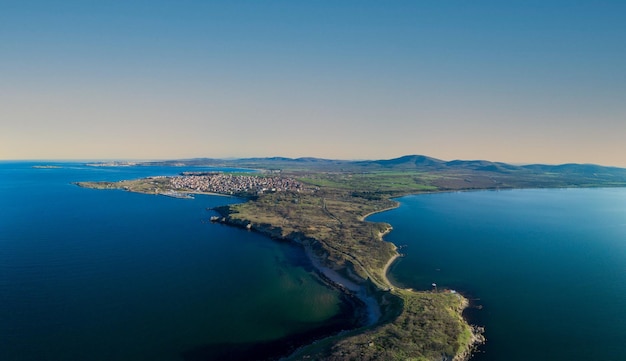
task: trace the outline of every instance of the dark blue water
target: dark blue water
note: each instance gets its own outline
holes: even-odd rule
[[[396,284],[417,289],[430,289],[432,283],[462,291],[483,308],[469,311],[470,320],[486,327],[487,343],[473,360],[487,361],[506,360],[551,360],[626,360],[626,189],[558,189],[554,190],[523,190],[436,194],[404,197],[398,209],[372,216],[368,220],[390,222],[395,229],[385,238],[399,245],[408,245],[399,251],[407,255],[394,264],[389,275]]]
[[[137,194],[115,190],[107,191],[80,188],[70,183],[76,181],[130,179],[155,175],[173,175],[185,170],[206,170],[202,168],[150,167],[116,167],[96,168],[62,162],[60,169],[34,169],[31,163],[0,162],[0,360],[182,360],[182,355],[198,349],[201,358],[210,359],[214,349],[226,351],[314,331],[336,323],[344,305],[340,294],[317,281],[301,249],[287,243],[277,243],[257,234],[205,221],[212,215],[206,208],[237,202],[236,198],[213,196],[199,196],[192,200]]]

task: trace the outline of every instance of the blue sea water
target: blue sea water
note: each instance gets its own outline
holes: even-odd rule
[[[534,361],[587,360],[620,361],[626,359],[626,188],[614,189],[566,189],[493,191],[435,194],[402,197],[400,208],[369,217],[368,221],[383,221],[391,223],[395,229],[385,239],[403,247],[399,250],[406,255],[392,266],[389,277],[400,286],[429,291],[433,282],[440,288],[457,289],[473,299],[474,308],[467,311],[467,315],[472,322],[486,327],[487,344],[472,359],[478,361]]]
[[[205,221],[212,215],[205,208],[240,201],[229,197],[199,196],[194,200],[78,188],[70,182],[92,180],[120,180],[156,175],[173,175],[185,170],[206,170],[171,167],[87,167],[79,163],[58,163],[59,169],[38,169],[31,166],[42,163],[0,162],[0,360],[182,360],[190,351],[203,350],[196,359],[211,359],[212,350],[223,352],[309,332],[336,323],[343,304],[340,295],[317,281],[300,249],[286,243],[276,243],[256,234]],[[626,360],[626,189],[559,189],[435,194],[403,197],[399,209],[371,216],[368,220],[390,222],[395,229],[385,238],[401,246],[406,256],[391,266],[391,280],[407,288],[430,289],[431,283],[463,292],[483,309],[470,309],[467,314],[472,322],[486,327],[487,343],[473,360]]]
[[[175,175],[182,171],[215,169],[166,167],[89,167],[79,163],[42,163],[61,167],[48,169],[32,168],[39,163],[0,162],[0,360],[147,360],[220,359],[219,354],[339,324],[344,303],[340,294],[321,283],[314,275],[301,249],[288,243],[279,243],[257,234],[206,221],[212,214],[207,208],[241,201],[235,198],[215,196],[198,196],[193,200],[131,193],[117,190],[97,190],[81,188],[71,183],[77,181],[130,179],[159,175]]]

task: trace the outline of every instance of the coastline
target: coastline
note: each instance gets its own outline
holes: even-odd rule
[[[232,197],[239,198],[235,195],[232,195],[219,193],[211,192],[193,191],[182,191],[182,192],[190,194],[207,195],[213,196],[228,197]]]
[[[388,260],[382,270],[380,275],[382,279],[386,286],[391,290],[398,287],[391,282],[387,276],[388,271],[391,266],[401,255],[397,252],[398,246],[393,243],[384,240],[384,236],[388,234],[393,230],[393,226],[389,224],[389,227],[378,235],[379,241],[387,242],[393,245],[395,254]],[[361,217],[360,216],[360,221],[369,222],[365,220],[370,216],[379,213],[381,213],[398,208],[400,206],[400,202],[393,200],[394,204],[393,206],[377,211],[371,212]]]
[[[333,250],[337,250],[332,246],[339,244],[340,250],[337,252],[343,252],[340,256],[351,256],[356,255],[357,257],[348,258],[342,257],[332,258],[321,252],[319,245],[315,244],[310,244],[310,250],[313,250],[312,256],[321,261],[319,267],[313,266],[314,270],[324,282],[329,284],[333,287],[339,287],[341,284],[332,284],[325,276],[324,271],[319,268],[325,266],[331,270],[338,271],[338,276],[343,278],[338,280],[358,278],[362,280],[364,278],[371,278],[370,275],[375,275],[375,282],[370,288],[373,292],[377,292],[373,286],[386,284],[393,285],[389,277],[395,279],[396,272],[400,267],[393,267],[394,275],[390,275],[391,266],[398,266],[395,262],[400,255],[394,253],[402,252],[403,246],[400,245],[394,249],[387,244],[387,253],[378,252],[379,257],[374,253],[379,246],[374,241],[379,232],[382,239],[392,228],[385,229],[384,225],[378,224],[374,227],[364,228],[371,241],[369,244],[364,243],[356,243],[361,241],[367,237],[358,238],[349,233],[334,233],[332,237],[324,237],[331,232],[324,233],[317,228],[310,227],[318,233],[311,232],[307,233],[310,223],[306,222],[311,214],[316,215],[312,212],[308,213],[304,212],[304,216],[299,218],[292,217],[292,213],[299,213],[300,208],[305,208],[313,203],[297,202],[301,200],[299,196],[291,198],[282,197],[282,203],[276,201],[277,197],[262,197],[261,201],[269,200],[273,202],[267,202],[264,209],[260,206],[252,210],[260,210],[263,212],[248,212],[246,217],[240,218],[236,220],[255,222],[256,226],[268,228],[272,225],[279,226],[291,226],[283,233],[287,236],[283,236],[279,231],[277,237],[275,232],[266,234],[272,238],[285,241],[291,237],[296,238],[292,241],[297,242],[305,234],[310,235],[312,240],[317,239],[324,242],[324,246],[329,245]],[[533,183],[533,180],[522,182],[520,187],[519,183],[505,182],[496,182],[496,180],[489,178],[495,184],[493,189],[483,189],[479,187],[492,187],[483,183],[476,182],[477,179],[467,178],[471,180],[461,179],[468,184],[438,182],[436,186],[445,187],[445,190],[408,192],[402,183],[382,183],[388,178],[382,177],[379,179],[371,179],[369,173],[352,182],[351,176],[357,178],[360,174],[355,172],[346,177],[338,176],[332,174],[325,177],[322,175],[318,177],[323,181],[319,182],[323,191],[330,189],[327,193],[322,193],[322,198],[328,194],[336,195],[335,200],[341,200],[347,203],[351,201],[357,206],[350,208],[345,208],[349,211],[353,211],[352,214],[346,212],[342,214],[331,209],[334,213],[329,215],[334,218],[326,223],[317,222],[315,226],[320,225],[331,230],[343,230],[348,227],[343,227],[342,221],[350,226],[357,225],[356,219],[364,221],[371,215],[393,209],[399,206],[399,203],[392,207],[384,208],[398,197],[402,197],[410,195],[419,195],[435,193],[452,193],[482,191],[489,190],[497,192],[506,190],[526,188],[525,184],[536,184],[532,188],[552,188],[551,183]],[[478,327],[470,325],[471,335],[466,327],[473,318],[470,311],[472,307],[467,300],[470,296],[465,297],[461,294],[450,296],[450,292],[441,292],[441,297],[433,292],[425,291],[414,291],[410,289],[402,289],[396,288],[385,294],[386,299],[391,299],[395,296],[403,296],[405,301],[421,298],[429,302],[432,300],[446,298],[455,300],[453,309],[450,313],[455,317],[459,316],[465,323],[461,324],[463,333],[462,337],[456,338],[457,333],[453,334],[456,339],[462,341],[458,344],[464,346],[458,348],[458,352],[448,352],[443,356],[445,360],[452,361],[459,361],[469,359],[472,355],[472,346],[481,343],[484,339],[481,332],[482,330]],[[387,319],[375,327],[357,329],[352,332],[346,332],[332,337],[332,340],[326,338],[321,343],[327,344],[334,343],[338,340],[347,340],[354,344],[354,339],[353,335],[358,334],[368,337],[372,334],[371,330],[375,329],[380,329],[394,322]],[[429,343],[417,340],[407,333],[406,334],[400,333],[390,335],[385,341],[391,341],[396,335],[406,335],[405,340],[413,343],[417,345],[429,345]],[[417,184],[426,183],[431,184],[435,184],[433,180],[429,178],[418,178],[412,180]],[[439,331],[439,325],[431,326],[421,328],[429,333],[433,333]],[[366,214],[363,216],[353,210],[360,209],[370,211],[377,208],[381,209]],[[564,189],[575,188],[575,185],[559,185],[557,189]],[[370,340],[365,343],[361,343],[362,351],[368,348],[364,346],[372,346]],[[341,247],[347,244],[347,241],[355,241],[350,246],[355,245],[356,248]],[[413,312],[416,308],[402,307],[401,312],[409,311]],[[413,238],[413,234],[418,237],[423,233],[419,231],[415,231],[407,238]],[[347,264],[347,268],[345,261],[351,262],[354,258],[355,261],[364,261],[363,263]],[[442,359],[441,358],[428,357],[419,359],[429,360]],[[376,343],[377,348],[383,345],[387,347],[389,343]],[[403,243],[404,237],[398,237],[398,245]],[[380,305],[384,304],[385,298],[378,298]],[[367,272],[361,272],[360,266],[367,267]],[[381,191],[381,185],[385,185],[388,192]],[[408,324],[403,322],[395,322],[396,326]],[[266,212],[275,217],[262,217]],[[477,184],[472,188],[464,188],[468,185]],[[257,203],[256,199],[250,198],[251,203]],[[351,251],[354,249],[362,252],[359,254]],[[356,268],[359,271],[358,276],[353,272]],[[442,310],[440,304],[436,304],[437,309]],[[278,205],[285,207],[285,208],[278,210]],[[213,195],[228,196],[227,194],[215,194]],[[357,302],[356,298],[350,298],[351,301]],[[469,347],[464,347],[469,339]],[[391,194],[402,194],[400,195],[391,197]],[[371,248],[360,247],[365,244]],[[404,260],[399,264],[403,264],[409,260]],[[339,221],[339,226],[336,226],[335,221]],[[361,182],[364,178],[368,183]],[[379,297],[384,293],[378,292]],[[330,180],[325,184],[323,180]],[[319,233],[322,237],[315,237]],[[415,252],[422,252],[419,248]],[[343,184],[337,184],[340,182],[346,182]],[[276,347],[282,347],[278,343]],[[422,355],[417,351],[416,355]],[[357,190],[366,189],[362,192]],[[405,349],[401,348],[398,350],[402,351]],[[279,222],[272,222],[277,219]],[[389,174],[389,179],[393,176]],[[285,211],[295,211],[291,213]],[[339,215],[339,217],[334,217],[334,215]],[[417,316],[422,315],[417,312]],[[323,209],[326,211],[325,204]],[[335,208],[337,211],[342,209]],[[542,180],[539,177],[537,181]],[[301,222],[304,218],[305,222]],[[424,245],[424,241],[420,244]],[[361,307],[360,303],[357,307]],[[311,349],[307,347],[307,351]],[[594,186],[587,186],[591,188]]]
[[[274,228],[269,228],[261,226],[256,226],[251,223],[236,221],[231,218],[225,213],[221,207],[211,209],[221,215],[217,222],[227,225],[232,226],[250,231],[258,232],[271,239],[276,240],[292,242],[302,247],[311,264],[322,280],[330,286],[342,292],[347,292],[361,301],[366,310],[366,326],[370,326],[378,322],[381,316],[380,308],[376,299],[367,293],[365,281],[361,285],[358,281],[350,279],[340,274],[333,269],[324,265],[322,260],[315,255],[311,247],[304,240],[291,237],[284,237],[277,235],[280,233]]]
[[[370,212],[360,217],[359,218],[360,221],[366,221],[366,219],[370,216],[375,214],[384,212],[395,209],[399,207],[400,207],[400,202],[397,201],[393,199],[389,199],[394,203],[392,206],[378,210]],[[385,232],[383,235],[387,233],[389,232]]]
[[[366,316],[366,323],[360,327],[342,331],[348,332],[356,330],[362,327],[366,330],[372,330],[389,322],[383,315],[383,306],[379,300],[375,298],[373,293],[367,289],[367,284],[372,284],[378,291],[387,292],[400,298],[413,294],[417,295],[428,291],[415,291],[411,289],[403,289],[398,287],[389,280],[387,274],[392,264],[401,256],[397,251],[397,246],[391,242],[385,241],[383,237],[392,231],[393,227],[389,224],[386,229],[378,234],[378,239],[383,242],[387,242],[394,246],[394,254],[388,259],[383,268],[378,271],[373,270],[381,279],[385,287],[383,287],[370,277],[370,280],[361,280],[362,284],[355,280],[350,279],[340,274],[334,269],[324,264],[323,260],[316,256],[311,247],[309,242],[318,240],[314,239],[301,238],[297,235],[281,236],[280,228],[264,225],[256,225],[247,220],[232,219],[228,213],[223,213],[224,209],[213,209],[222,216],[219,222],[232,226],[258,232],[272,239],[293,242],[302,246],[313,267],[318,273],[323,281],[341,292],[346,292],[357,298],[365,306]],[[461,305],[456,311],[459,317],[467,327],[470,335],[468,344],[453,356],[449,361],[466,361],[470,359],[477,346],[485,342],[483,334],[484,329],[469,324],[463,316],[463,312],[469,305],[469,301],[460,294],[456,294],[461,301]],[[286,357],[288,360],[306,347],[337,336],[336,332],[321,337],[297,348],[293,353]],[[400,207],[400,202],[393,200],[394,204],[389,207],[375,211],[359,217],[359,221],[366,222],[366,218],[374,214],[394,209]]]
[[[458,295],[461,299],[461,306],[458,312],[460,316],[469,327],[470,333],[470,339],[467,347],[456,354],[452,360],[453,361],[466,361],[470,359],[477,347],[485,343],[486,339],[484,336],[484,327],[473,325],[471,325],[463,315],[464,310],[470,306],[469,300],[465,297],[459,294]],[[397,251],[397,246],[391,242],[395,246],[396,254],[389,259],[386,264],[381,275],[386,283],[390,286],[392,291],[398,287],[389,280],[387,275],[390,267],[401,255]],[[375,214],[398,208],[400,205],[400,201],[392,200],[395,202],[395,206],[379,211],[371,212],[360,219],[363,221],[368,217]],[[380,240],[384,242],[384,236],[392,231],[393,227],[391,226],[384,232],[380,234]],[[406,292],[416,292],[411,289],[402,289]],[[413,195],[420,195],[419,194],[411,194]]]
[[[333,237],[318,236],[305,233],[301,223],[293,221],[281,212],[276,217],[274,205],[265,203],[259,208],[256,201],[250,199],[240,205],[248,205],[247,212],[242,212],[238,203],[234,211],[231,205],[212,208],[222,216],[217,222],[257,232],[276,240],[293,242],[302,246],[311,264],[322,281],[353,298],[356,309],[363,307],[361,312],[354,312],[355,326],[339,332],[322,334],[317,341],[330,340],[346,345],[365,335],[375,335],[392,341],[394,334],[385,333],[389,326],[397,327],[396,320],[399,316],[407,317],[414,322],[422,313],[413,306],[404,306],[417,302],[438,302],[439,307],[443,306],[442,299],[437,296],[429,296],[429,292],[398,288],[389,279],[387,274],[393,263],[401,256],[396,245],[383,239],[394,228],[386,223],[369,222],[365,219],[374,214],[398,208],[401,204],[394,199],[385,197],[369,203],[369,210],[376,209],[363,215],[359,215],[356,206],[347,208],[341,220],[328,211],[322,197],[324,217],[330,217],[342,227],[347,223],[355,227],[363,227],[368,230],[369,238],[365,238],[371,248],[365,250],[361,248],[337,250],[333,244],[341,244],[340,232],[335,233]],[[474,346],[481,337],[469,324],[462,314],[468,303],[464,302],[461,308],[455,305],[447,317],[454,323],[458,322],[463,332],[456,341],[462,346],[458,351],[449,350],[446,354],[450,360],[461,361],[470,357]],[[204,192],[184,192],[186,193],[228,196],[232,195]],[[131,189],[124,187],[127,191],[151,194],[142,189]],[[101,189],[110,189],[111,182],[97,185]],[[310,340],[305,344],[301,344],[297,348],[304,348],[316,342]],[[266,212],[276,218],[264,218],[258,216]],[[288,198],[289,204],[299,204],[298,199]],[[431,339],[420,340],[426,345]],[[289,208],[283,202],[282,211]],[[313,205],[320,198],[313,197]],[[339,258],[327,257],[339,254]],[[467,300],[458,294],[459,300]],[[285,224],[283,220],[288,220],[292,223]],[[384,241],[386,245],[376,245]],[[367,227],[358,224],[368,223]],[[415,352],[419,355],[421,351],[416,349]],[[276,222],[277,217],[282,223]],[[378,251],[377,256],[372,251]]]
[[[469,328],[470,334],[470,339],[465,349],[461,350],[453,357],[451,361],[468,361],[472,356],[477,347],[487,342],[484,336],[484,328],[479,326],[471,325],[463,315],[464,310],[470,306],[469,300],[460,294],[456,294],[461,298],[461,306],[457,311],[461,318]],[[392,293],[397,289],[403,292],[416,293],[411,289],[404,289],[399,287],[389,280],[387,275],[391,266],[402,255],[397,252],[398,247],[394,243],[384,240],[384,236],[388,234],[393,230],[393,226],[389,224],[387,229],[379,234],[380,241],[389,242],[394,246],[395,254],[389,258],[382,270],[380,275],[383,281]],[[395,203],[391,206],[383,209],[370,212],[359,218],[360,221],[367,222],[367,218],[373,215],[395,209],[400,207],[401,203],[394,199],[389,199]],[[418,195],[422,193],[409,194],[412,195]]]
[[[305,253],[318,273],[322,275],[322,279],[333,287],[342,291],[347,291],[360,300],[365,307],[366,315],[366,321],[365,326],[371,326],[377,323],[382,316],[380,306],[375,298],[368,294],[365,285],[360,285],[353,281],[346,278],[327,266],[323,266],[320,259],[313,254],[309,247],[304,246]]]
[[[381,275],[382,276],[384,281],[390,286],[391,290],[398,287],[392,283],[389,279],[387,275],[388,271],[391,266],[397,259],[401,257],[400,254],[396,254],[389,259],[385,266]]]
[[[474,352],[478,347],[486,342],[486,338],[484,336],[484,327],[470,324],[466,318],[463,315],[464,310],[470,306],[469,300],[461,294],[457,294],[461,299],[461,306],[458,313],[468,327],[470,332],[470,339],[466,348],[457,353],[451,361],[468,361],[472,357]],[[400,289],[405,292],[417,292],[411,289],[403,289],[398,287],[390,281],[387,275],[390,267],[402,255],[397,252],[398,246],[389,241],[393,245],[396,252],[386,263],[381,274],[384,281],[390,287],[390,291],[394,292],[394,289]],[[378,211],[370,212],[359,219],[362,221],[367,222],[366,220],[369,216],[398,208],[401,206],[400,202],[394,199],[390,199],[395,203],[393,206]],[[388,242],[384,240],[384,236],[388,234],[393,230],[393,226],[389,225],[389,228],[379,234],[380,241]],[[442,191],[434,193],[445,193],[448,191]],[[420,195],[420,193],[410,194],[411,195]],[[433,193],[432,191],[427,194]]]

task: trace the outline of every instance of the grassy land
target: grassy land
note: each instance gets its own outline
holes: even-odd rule
[[[289,358],[295,360],[325,359],[330,360],[461,360],[467,357],[472,344],[478,339],[460,315],[467,301],[458,294],[446,293],[418,292],[394,288],[388,281],[385,275],[387,262],[398,254],[393,244],[382,241],[382,235],[391,229],[390,224],[366,222],[362,219],[366,215],[396,206],[392,198],[408,194],[454,190],[566,187],[626,186],[626,181],[621,170],[583,166],[571,167],[524,168],[492,163],[486,165],[468,161],[461,165],[437,163],[431,171],[411,169],[393,169],[388,161],[374,162],[367,165],[341,163],[338,167],[329,161],[320,161],[315,170],[300,162],[290,167],[291,161],[279,160],[283,166],[280,170],[281,175],[296,178],[310,187],[304,192],[283,192],[248,195],[248,202],[219,208],[228,223],[254,229],[275,238],[291,240],[302,244],[322,267],[332,269],[345,278],[369,288],[371,295],[377,299],[382,311],[381,319],[375,324],[322,340],[299,350]],[[135,181],[78,183],[80,186],[103,189],[119,188],[141,193],[158,194],[173,190],[168,178],[149,178]],[[276,162],[267,165],[255,160],[254,167],[258,169],[276,169]],[[409,167],[398,161],[395,167]],[[477,170],[469,168],[478,166],[488,170]],[[420,161],[420,157],[407,158]]]
[[[392,228],[389,224],[362,221],[365,215],[387,209],[397,204],[389,198],[398,195],[436,189],[432,186],[417,182],[417,174],[395,174],[383,172],[379,174],[315,174],[298,179],[321,188],[312,194],[269,194],[252,201],[227,207],[229,218],[240,224],[250,224],[253,228],[277,238],[295,239],[311,250],[324,266],[329,267],[353,281],[365,283],[369,280],[373,286],[371,293],[377,297],[383,312],[380,322],[373,326],[356,331],[351,334],[329,339],[304,348],[292,356],[291,360],[310,359],[349,360],[430,360],[453,359],[456,355],[465,354],[474,340],[471,336],[471,327],[460,317],[465,301],[460,295],[447,293],[416,292],[394,288],[387,280],[385,274],[387,262],[397,254],[394,244],[382,241],[382,235]]]
[[[359,219],[365,214],[392,207],[395,203],[385,198],[374,200],[351,196],[351,192],[325,191],[321,190],[313,194],[277,193],[264,195],[255,200],[228,207],[229,218],[234,221],[250,223],[256,228],[273,229],[274,237],[291,239],[298,238],[301,242],[305,242],[326,266],[345,272],[354,272],[363,279],[371,278],[381,285],[385,285],[383,270],[388,259],[395,255],[394,245],[380,240],[380,235],[390,228],[388,224],[364,222]]]
[[[404,290],[394,290],[392,294],[396,298],[387,300],[390,314],[395,314],[396,318],[379,326],[321,342],[304,348],[292,356],[292,359],[336,360],[417,360],[421,361],[436,360],[451,360],[455,354],[457,360],[469,355],[467,345],[471,344],[474,337],[471,329],[460,316],[466,300],[457,294],[449,293],[439,293],[415,292]]]
[[[162,177],[158,178],[147,178],[135,180],[125,180],[117,182],[77,182],[76,184],[82,187],[98,189],[121,189],[138,193],[153,194],[162,194],[172,189],[168,178]]]

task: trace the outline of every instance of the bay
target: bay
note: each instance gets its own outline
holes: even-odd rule
[[[212,214],[206,208],[242,201],[234,197],[198,196],[193,200],[131,193],[117,190],[96,190],[77,187],[75,181],[132,179],[157,175],[174,175],[187,170],[203,171],[215,168],[144,167],[88,167],[79,163],[50,163],[60,168],[32,168],[40,162],[0,162],[0,360],[220,360],[224,354],[244,358],[246,349],[274,353],[275,343],[296,338],[345,327],[348,307],[341,294],[318,281],[302,249],[288,243],[279,243],[257,234],[206,221]]]
[[[622,360],[626,358],[626,251],[626,189],[615,189],[567,189],[492,191],[416,195],[400,198],[400,208],[371,216],[367,220],[390,222],[394,229],[385,239],[403,247],[399,251],[404,254],[391,268],[389,277],[398,285],[421,290],[430,290],[435,282],[439,289],[454,289],[466,294],[478,308],[469,309],[466,314],[472,322],[486,327],[487,344],[471,360],[485,361],[506,360]]]

